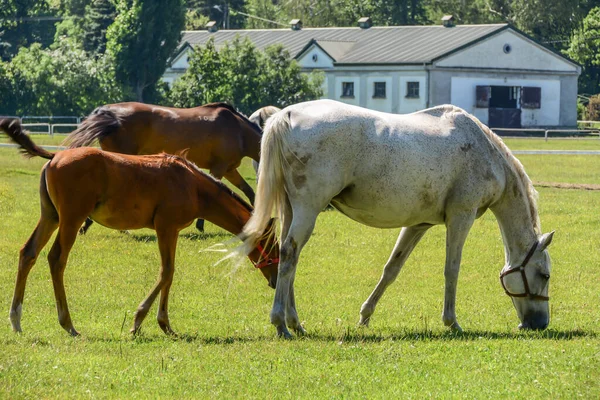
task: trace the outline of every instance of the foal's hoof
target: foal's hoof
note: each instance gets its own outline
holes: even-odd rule
[[[367,327],[369,326],[370,318],[371,317],[367,317],[365,318],[361,316],[360,320],[359,321],[358,326],[363,327]]]
[[[200,233],[204,233],[204,220],[200,219],[199,218],[196,222],[196,228]]]

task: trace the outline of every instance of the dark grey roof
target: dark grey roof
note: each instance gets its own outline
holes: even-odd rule
[[[248,37],[258,48],[263,49],[267,46],[280,43],[296,58],[310,44],[315,43],[328,53],[338,64],[412,64],[429,63],[438,58],[507,28],[508,24],[487,24],[485,25],[461,25],[448,28],[440,25],[426,26],[372,27],[366,30],[357,27],[335,28],[305,28],[301,30],[282,29],[262,30],[222,30],[212,33],[205,31],[183,31],[182,44],[203,45],[210,37],[214,38],[216,46],[220,46],[236,37]]]

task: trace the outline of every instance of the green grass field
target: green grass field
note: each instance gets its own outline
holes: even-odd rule
[[[169,309],[172,326],[180,335],[178,339],[166,337],[155,322],[156,305],[144,323],[141,335],[133,339],[129,333],[135,309],[154,283],[160,264],[153,230],[136,231],[127,235],[95,225],[75,243],[65,275],[66,289],[73,320],[82,337],[72,338],[57,323],[52,285],[46,259],[50,245],[44,250],[29,277],[23,313],[23,334],[12,333],[8,316],[20,248],[31,233],[39,216],[38,183],[42,159],[23,160],[12,148],[0,148],[0,313],[5,313],[0,326],[0,398],[391,398],[553,398],[600,398],[600,253],[598,249],[600,191],[540,188],[539,206],[543,231],[557,230],[550,252],[554,266],[551,284],[551,325],[545,332],[519,332],[516,312],[497,280],[505,258],[500,233],[491,212],[476,221],[465,246],[458,290],[457,313],[464,334],[451,333],[441,323],[445,229],[437,226],[426,235],[380,303],[369,328],[356,328],[360,306],[376,283],[400,230],[379,230],[362,226],[334,211],[322,212],[315,230],[300,259],[295,285],[298,311],[309,336],[290,341],[278,340],[268,318],[274,292],[247,261],[238,270],[228,263],[213,265],[223,254],[202,250],[233,237],[208,223],[206,233],[198,236],[192,227],[181,233]],[[533,181],[600,184],[599,156],[519,156]],[[505,141],[512,149],[600,148],[599,141]],[[244,163],[243,176],[255,184],[249,163]]]

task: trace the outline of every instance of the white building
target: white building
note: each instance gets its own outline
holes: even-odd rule
[[[451,103],[471,112],[492,128],[507,127],[571,127],[576,125],[577,79],[581,72],[579,65],[546,47],[507,24],[472,25],[454,26],[451,22],[436,26],[371,27],[369,20],[362,19],[361,27],[333,28],[301,28],[301,23],[289,29],[254,30],[188,31],[183,33],[182,45],[164,75],[164,81],[171,82],[184,72],[188,65],[188,53],[194,46],[204,44],[212,36],[217,47],[238,36],[247,37],[260,49],[275,44],[282,44],[294,57],[305,71],[320,70],[325,73],[324,97],[377,110],[394,113],[407,113],[440,104]]]

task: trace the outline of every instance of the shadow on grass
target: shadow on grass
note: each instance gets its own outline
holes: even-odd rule
[[[179,237],[184,239],[196,241],[200,241],[208,239],[221,238],[226,238],[231,237],[231,234],[224,232],[212,232],[210,233],[186,233],[179,236]],[[139,234],[131,233],[127,236],[135,241],[145,243],[156,242],[157,238],[155,234]]]
[[[310,341],[344,343],[352,344],[360,343],[407,342],[413,342],[417,341],[430,342],[440,341],[449,342],[465,342],[485,340],[542,340],[547,339],[559,341],[568,341],[582,338],[597,339],[599,334],[592,332],[581,330],[548,330],[540,332],[530,331],[508,332],[497,332],[473,331],[460,333],[448,331],[442,332],[420,331],[408,331],[390,334],[363,333],[358,329],[348,329],[338,334],[310,333],[302,337],[294,336],[293,341]],[[116,343],[126,341],[142,344],[169,341],[187,343],[195,343],[207,345],[226,345],[238,343],[246,343],[269,342],[282,339],[276,338],[274,330],[272,335],[244,336],[213,336],[205,337],[198,333],[184,333],[177,336],[155,335],[147,336],[142,332],[135,336],[124,334],[120,336],[96,338],[89,338],[85,340],[101,342],[112,342]]]

